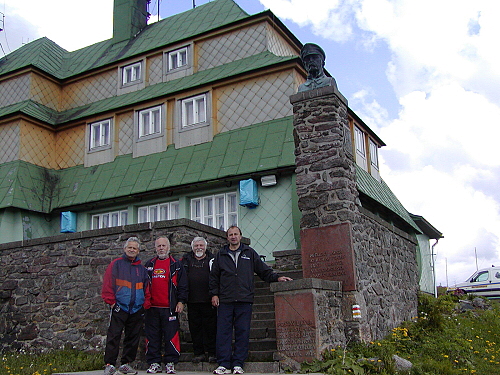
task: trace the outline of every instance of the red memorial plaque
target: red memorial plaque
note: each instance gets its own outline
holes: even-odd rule
[[[349,223],[341,224],[317,228],[310,228],[301,230],[301,244],[303,275],[304,278],[314,278],[338,281],[342,281],[343,291],[351,291],[356,290],[356,277],[354,265],[354,257],[351,234],[351,228]]]
[[[314,297],[312,293],[298,293],[292,294],[275,295],[276,326],[277,332],[277,350],[299,362],[308,361],[318,357],[317,349],[317,329]]]

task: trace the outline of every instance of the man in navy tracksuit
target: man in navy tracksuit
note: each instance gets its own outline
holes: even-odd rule
[[[158,237],[155,242],[156,256],[148,261],[145,266],[151,278],[150,299],[150,308],[146,311],[145,328],[147,343],[146,360],[150,366],[146,373],[158,373],[162,371],[161,365],[162,359],[162,341],[164,348],[164,360],[167,374],[176,374],[174,366],[179,360],[180,350],[179,323],[178,314],[182,312],[188,297],[188,286],[187,277],[180,261],[175,260],[170,254],[170,243],[167,237]]]
[[[140,240],[135,237],[131,237],[124,243],[124,255],[112,261],[105,271],[102,289],[102,298],[111,308],[110,321],[107,336],[104,359],[106,365],[104,375],[123,374],[138,374],[129,364],[135,360],[143,322],[144,310],[147,306],[149,286],[149,278],[146,270],[138,257],[140,249]],[[119,346],[123,330],[125,331],[124,344],[121,361],[122,365],[117,369],[115,368],[119,350]]]
[[[216,344],[218,368],[213,371],[216,375],[230,374],[232,369],[234,374],[240,374],[244,372],[242,367],[248,355],[251,317],[254,294],[254,272],[265,282],[286,281],[292,280],[291,278],[279,275],[263,262],[255,250],[248,246],[241,243],[242,234],[240,228],[232,225],[227,231],[227,238],[230,244],[223,247],[216,255],[211,269],[209,286],[213,306],[218,306],[217,329]],[[235,339],[233,352],[231,345],[233,330]]]

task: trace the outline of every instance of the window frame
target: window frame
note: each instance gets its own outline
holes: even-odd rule
[[[112,118],[101,120],[95,122],[89,123],[89,151],[101,150],[103,149],[110,148],[112,143]],[[99,128],[99,132],[98,136],[100,140],[98,145],[96,142],[96,129]],[[107,127],[107,132],[103,132],[102,129],[105,128],[105,124]]]
[[[141,140],[153,138],[163,135],[164,129],[164,125],[163,106],[161,105],[148,108],[137,111],[137,140]],[[153,126],[153,131],[146,133],[144,130],[145,127],[143,122],[144,120],[144,116],[147,112],[149,114],[150,124],[147,126],[149,127]],[[154,118],[158,118],[158,125],[151,124],[151,122]],[[151,115],[152,113],[158,111],[158,116],[156,117]],[[154,129],[157,127],[159,129]]]
[[[189,54],[190,50],[189,46],[185,46],[180,48],[175,49],[166,53],[167,57],[167,63],[166,61],[167,69],[168,73],[177,71],[185,69],[190,66],[190,58]],[[179,64],[177,63],[181,62],[182,64],[182,59],[180,57],[184,51],[185,57],[185,63],[181,65]],[[172,63],[175,58],[178,66],[172,66]]]
[[[190,129],[195,127],[204,126],[209,124],[208,97],[208,93],[204,93],[186,98],[180,99],[180,130]],[[203,102],[203,116],[200,115],[199,106],[198,104],[202,98]],[[192,122],[188,121],[189,119],[189,112],[191,112],[190,108],[192,108],[192,115],[191,113]],[[189,104],[192,104],[189,109]]]
[[[378,150],[378,145],[371,139],[369,139],[369,145],[370,163],[371,167],[375,168],[375,169],[379,170]]]
[[[142,61],[139,61],[134,63],[126,65],[122,67],[121,68],[121,79],[122,87],[124,87],[136,84],[142,82],[142,76],[143,72],[142,65]],[[131,80],[127,79],[127,74],[128,70],[132,72],[130,79]]]
[[[192,198],[190,202],[190,216],[191,220],[225,231],[230,225],[238,225],[239,218],[238,207],[239,209],[237,192],[229,192],[227,193],[221,193]],[[222,198],[223,205],[223,212],[220,211],[220,207],[216,206],[217,199],[220,203]]]
[[[123,226],[128,224],[128,210],[116,210],[118,211],[113,211],[96,214],[91,215],[91,230],[100,229],[112,227]],[[115,216],[117,221],[117,225],[109,225],[112,224],[113,216]],[[95,224],[97,218],[98,227],[96,228]],[[105,220],[106,219],[107,224],[103,225]]]
[[[180,208],[178,199],[177,201],[164,202],[150,205],[142,206],[138,207],[137,212],[137,222],[140,223],[149,222],[153,222],[167,220],[172,220],[180,218]],[[167,218],[163,217],[166,216],[161,214],[165,211],[165,207],[168,211]],[[142,216],[144,211],[146,212],[146,220],[143,220]],[[171,211],[176,211],[175,217],[172,217]],[[155,217],[153,221],[152,218],[151,216],[153,213]]]

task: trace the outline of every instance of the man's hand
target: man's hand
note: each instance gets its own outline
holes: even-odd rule
[[[212,306],[217,307],[219,306],[219,297],[217,295],[213,295],[215,296],[212,296],[211,303],[212,301]]]
[[[184,308],[184,304],[182,302],[178,302],[176,306],[175,311],[177,313],[182,313]]]
[[[279,277],[278,280],[279,282],[292,281],[293,279],[289,277],[283,276]]]

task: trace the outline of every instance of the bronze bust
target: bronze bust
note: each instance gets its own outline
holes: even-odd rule
[[[307,91],[326,86],[332,86],[336,87],[336,82],[334,78],[326,76],[324,72],[324,67],[326,56],[322,48],[315,44],[311,43],[306,43],[301,50],[300,56],[304,66],[308,74],[306,82],[300,85],[297,92]]]

